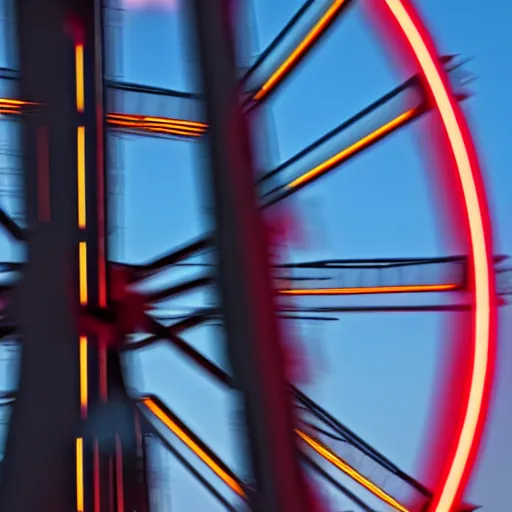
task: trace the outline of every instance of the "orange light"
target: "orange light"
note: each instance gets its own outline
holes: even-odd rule
[[[187,120],[154,116],[149,116],[135,115],[120,113],[109,113],[108,118],[112,120],[153,123],[166,124],[170,124],[203,131],[207,131],[208,125],[202,122]]]
[[[154,401],[146,397],[143,402],[150,411],[170,430],[199,458],[224,482],[237,494],[242,497],[245,497],[245,494],[238,482],[223,469],[192,439],[170,418],[165,413]]]
[[[185,136],[199,136],[204,134],[207,128],[206,124],[200,122],[159,117],[141,116],[130,115],[128,114],[112,113],[107,115],[107,121],[109,125],[122,128],[134,129],[167,134]]]
[[[78,224],[80,229],[85,229],[86,225],[86,201],[85,158],[85,127],[80,125],[77,129],[77,170],[78,192]]]
[[[14,106],[6,105],[2,105],[0,102],[0,113],[8,115],[16,115],[21,113],[21,111],[18,107]]]
[[[0,105],[0,115],[17,115],[21,113],[18,109],[13,109],[3,108],[2,109]]]
[[[6,98],[1,98],[0,101],[0,105],[8,105],[16,107],[20,107],[25,105],[32,104],[32,103],[21,100]]]
[[[13,115],[18,115],[22,113],[22,107],[29,105],[36,105],[36,103],[21,100],[6,98],[0,98],[0,114]]]
[[[79,340],[80,362],[80,402],[83,419],[87,416],[88,398],[88,341],[86,336],[80,336]]]
[[[75,47],[75,55],[76,77],[76,105],[78,112],[84,112],[84,48],[83,44],[77,44]]]
[[[310,296],[354,295],[375,294],[400,293],[410,293],[433,292],[453,291],[459,289],[461,285],[455,284],[437,284],[433,285],[415,285],[393,286],[365,287],[328,288],[310,289],[283,289],[278,292],[283,295]]]
[[[80,305],[87,305],[88,299],[87,274],[87,247],[86,242],[81,241],[83,242],[79,242],[79,287]]]
[[[345,149],[341,151],[291,182],[287,184],[287,188],[294,188],[318,177],[340,164],[345,160],[372,143],[373,143],[400,127],[419,114],[423,110],[418,107],[408,110],[400,115]]]
[[[122,447],[120,438],[118,434],[116,434],[116,481],[117,503],[117,508],[118,512],[125,512],[124,499],[124,493],[123,470]]]
[[[197,137],[203,134],[200,133],[178,129],[166,126],[149,126],[145,124],[140,123],[124,122],[117,122],[109,122],[110,125],[114,127],[121,128],[144,131],[148,132],[164,134],[179,136],[184,137]]]
[[[83,462],[83,438],[77,438],[76,441],[76,495],[77,512],[84,512],[84,485]]]
[[[439,68],[433,46],[421,32],[426,33],[418,21],[413,20],[411,6],[402,0],[386,0],[385,4],[396,20],[405,38],[420,66],[426,86],[430,91],[442,121],[455,160],[463,195],[469,225],[474,293],[475,316],[473,331],[473,361],[468,399],[454,454],[448,462],[444,479],[439,488],[435,491],[430,510],[438,512],[446,512],[452,509],[459,494],[463,489],[465,475],[472,453],[478,446],[480,433],[478,428],[486,408],[486,390],[490,381],[491,355],[494,340],[492,325],[494,312],[493,299],[493,287],[491,274],[492,264],[490,257],[492,244],[485,225],[487,210],[484,194],[477,185],[477,177],[480,173],[477,162],[469,154],[473,151],[470,138],[464,134],[461,126],[462,116],[458,117],[454,100]]]
[[[19,100],[15,100],[0,98],[0,115],[20,115],[22,112],[22,106],[26,103]]]
[[[254,100],[258,101],[268,94],[289,71],[297,64],[299,60],[314,43],[326,28],[342,7],[346,0],[335,0],[329,8],[306,36],[272,75],[261,87],[254,96]]]
[[[149,116],[139,116],[127,114],[115,113],[110,113],[106,115],[108,125],[113,127],[134,129],[151,132],[188,137],[197,137],[204,134],[208,128],[207,124],[201,122],[161,117]],[[0,98],[0,115],[17,115],[21,114],[21,106],[33,104],[32,103],[19,100],[15,100]]]
[[[408,512],[410,511],[389,495],[382,490],[344,461],[336,454],[322,444],[305,433],[297,429],[295,429],[296,434],[317,453],[333,465],[373,494],[395,509],[401,512]]]
[[[138,120],[132,120],[113,118],[109,116],[108,121],[110,125],[122,127],[131,127],[143,129],[171,129],[178,130],[191,135],[202,135],[206,130],[201,129],[194,127],[185,125],[177,124],[171,121],[167,122],[148,122],[142,119]]]
[[[175,119],[156,117],[146,116],[142,118],[146,122],[165,122],[174,124],[193,128],[194,127],[204,132],[207,128],[207,125],[204,123],[195,121]]]
[[[117,128],[125,128],[127,129],[144,131],[149,133],[164,134],[183,137],[197,137],[203,134],[178,129],[161,126],[162,127],[153,127],[141,124],[133,123],[110,123]]]

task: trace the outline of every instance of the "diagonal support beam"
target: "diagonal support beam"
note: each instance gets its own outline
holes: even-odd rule
[[[10,217],[1,207],[0,210],[0,223],[12,238],[18,241],[25,241],[25,233],[23,229],[17,224],[15,220]]]
[[[234,473],[215,453],[206,443],[202,440],[157,397],[153,395],[140,398],[139,401],[151,414],[161,422],[205,464],[235,493],[239,496],[245,499],[246,495],[242,483]]]
[[[294,428],[295,435],[303,441],[315,452],[380,499],[389,504],[393,504],[397,510],[408,512],[403,505],[399,503],[390,495],[354,468],[349,465],[331,450],[307,433],[300,429]],[[184,355],[194,362],[209,374],[215,381],[231,389],[236,388],[234,378],[228,373],[198,352],[179,337],[173,334],[171,330],[161,326],[158,334],[169,341]],[[327,417],[327,424],[332,427],[332,423],[341,428],[346,438],[351,440],[356,448],[364,453],[369,453],[373,460],[383,467],[390,468],[391,463],[349,430],[338,422],[334,421],[327,413],[308,397],[295,387],[289,385],[288,388],[300,404],[307,405],[309,411],[320,419]],[[415,481],[402,472],[397,476],[417,489],[420,484],[414,485]],[[164,409],[159,407],[160,419],[167,417]],[[392,472],[401,472],[394,465]],[[152,325],[156,329],[158,325]]]

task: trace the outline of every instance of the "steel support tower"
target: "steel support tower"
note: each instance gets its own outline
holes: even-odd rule
[[[148,511],[147,496],[143,474],[142,432],[124,386],[118,353],[107,349],[106,341],[86,333],[81,322],[81,307],[104,308],[109,306],[107,283],[105,140],[103,102],[103,60],[101,4],[95,0],[50,0],[44,4],[35,0],[17,2],[18,40],[21,72],[20,93],[30,101],[23,119],[24,182],[26,198],[28,263],[12,308],[23,338],[20,386],[9,432],[0,496],[0,509],[15,512],[34,510],[62,512],[104,510],[115,504],[118,510]],[[116,401],[115,407],[106,406],[109,399]],[[52,73],[47,66],[49,55],[52,63]]]
[[[15,512],[31,510],[54,510],[58,512],[76,510],[76,500],[75,465],[75,441],[80,423],[80,400],[78,327],[75,319],[74,298],[78,293],[77,172],[77,148],[73,42],[65,32],[63,23],[70,5],[56,0],[47,2],[44,7],[34,0],[18,3],[17,19],[21,70],[20,93],[36,103],[24,118],[22,141],[25,159],[24,164],[25,208],[29,236],[27,242],[28,263],[13,308],[21,329],[23,340],[20,383],[8,437],[0,496],[0,509]],[[50,54],[54,72],[48,73],[47,64]]]

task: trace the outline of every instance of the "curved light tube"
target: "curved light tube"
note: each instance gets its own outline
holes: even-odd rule
[[[439,65],[434,46],[409,0],[386,0],[373,3],[387,9],[392,15],[398,26],[406,49],[412,54],[419,65],[423,83],[440,115],[446,138],[454,159],[469,229],[470,257],[473,264],[470,268],[474,298],[474,314],[472,338],[472,364],[467,402],[464,407],[463,422],[458,432],[454,451],[450,454],[430,506],[430,512],[447,512],[453,510],[461,496],[471,469],[472,460],[480,442],[481,432],[487,408],[487,396],[491,382],[495,339],[494,327],[495,311],[494,286],[491,257],[492,245],[488,218],[488,208],[482,188],[480,170],[475,157],[475,151],[461,112],[449,88],[448,81]]]

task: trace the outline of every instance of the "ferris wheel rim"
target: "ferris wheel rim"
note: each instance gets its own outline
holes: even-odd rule
[[[492,239],[489,210],[475,146],[464,116],[456,100],[445,73],[436,58],[438,54],[431,36],[412,0],[385,0],[385,2],[373,2],[373,6],[383,14],[390,15],[401,46],[416,63],[425,89],[431,97],[442,124],[442,135],[451,153],[463,202],[465,218],[468,224],[468,237],[470,252],[469,278],[473,285],[471,291],[473,296],[472,347],[472,366],[466,402],[461,408],[464,412],[463,421],[457,432],[453,450],[446,457],[438,484],[433,491],[433,497],[428,510],[432,512],[445,512],[452,509],[460,500],[471,474],[487,417],[490,389],[492,385],[496,339],[495,325],[496,317],[495,287],[492,268]]]

